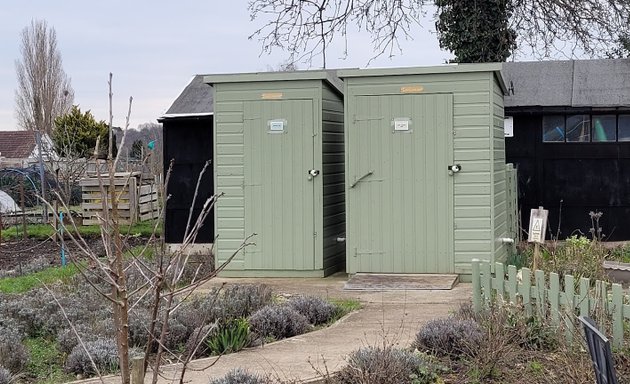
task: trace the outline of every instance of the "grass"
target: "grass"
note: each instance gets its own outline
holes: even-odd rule
[[[334,315],[330,322],[331,323],[335,322],[347,314],[354,311],[361,309],[362,307],[361,303],[355,299],[330,299],[329,301],[337,308]]]
[[[0,278],[0,292],[13,294],[26,292],[34,288],[42,285],[42,283],[46,284],[50,284],[58,282],[68,283],[72,277],[78,273],[77,268],[73,265],[70,264],[64,267],[59,266],[55,267],[51,267],[38,272],[22,276],[12,277]]]
[[[151,245],[145,248],[145,244],[141,245],[134,246],[129,249],[125,251],[124,256],[125,260],[130,260],[133,256],[140,257],[146,260],[153,260],[155,255],[156,249],[155,245]]]
[[[57,347],[57,342],[43,337],[38,337],[34,338],[28,338],[23,341],[30,355],[30,359],[26,369],[29,376],[33,377],[33,381],[39,383],[49,384],[67,382],[76,379],[73,375],[65,373],[62,366],[63,358]]]
[[[145,236],[149,236],[152,234],[155,223],[152,221],[146,221],[130,225],[121,225],[121,233],[126,234]],[[28,238],[39,240],[45,240],[54,234],[54,228],[48,224],[31,224],[27,226]],[[5,241],[21,239],[23,237],[22,226],[18,225],[19,226],[12,226],[2,231],[2,240]],[[97,225],[89,225],[87,226],[77,226],[78,230],[81,235],[88,238],[93,237],[100,236],[101,227]],[[161,234],[161,226],[158,226],[157,234]]]

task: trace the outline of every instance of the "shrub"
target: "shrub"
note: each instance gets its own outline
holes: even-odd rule
[[[483,334],[481,326],[473,320],[467,319],[460,319],[452,316],[446,318],[431,320],[420,329],[416,336],[415,346],[420,349],[421,348],[427,349],[436,355],[449,356],[454,357],[464,353],[469,353],[474,351],[483,338]]]
[[[332,319],[335,314],[336,309],[334,305],[316,296],[296,296],[288,300],[287,304],[299,313],[306,317],[306,318],[311,324],[316,325],[326,323]]]
[[[224,377],[211,380],[209,384],[270,384],[269,380],[240,368],[237,368],[227,373]]]
[[[20,334],[15,329],[0,327],[0,366],[4,367],[12,372],[18,372],[25,366],[28,361],[28,354],[25,347],[23,346]]]
[[[85,347],[89,353],[89,357],[82,345],[75,346],[67,359],[65,366],[66,371],[87,376],[93,376],[96,372],[89,358],[91,357],[101,373],[110,372],[115,371],[118,367],[118,356],[116,343],[110,339],[99,339],[95,341],[85,343]]]
[[[4,367],[0,366],[0,384],[10,384],[12,381],[12,376],[10,372],[6,369]]]
[[[244,284],[228,286],[218,300],[218,308],[217,315],[222,319],[226,320],[249,316],[265,306],[270,304],[272,300],[272,291],[268,286],[261,284]]]
[[[57,341],[59,351],[65,354],[70,354],[75,346],[79,344],[79,341],[75,333],[72,328],[68,328],[59,332],[56,339]],[[83,342],[96,341],[99,337],[93,333],[91,328],[84,324],[77,324],[75,328],[80,337]]]
[[[285,305],[268,305],[255,312],[249,319],[251,329],[261,337],[272,337],[276,339],[282,339],[298,335],[306,332],[309,327],[308,320],[302,315],[290,307]]]
[[[351,353],[348,358],[348,365],[338,373],[337,382],[341,384],[359,384],[368,383],[391,384],[418,384],[433,383],[438,377],[437,373],[438,367],[427,356],[402,349],[387,346],[382,348],[378,347],[365,347]]]
[[[210,350],[207,344],[203,339],[205,339],[204,335],[208,335],[212,332],[213,324],[209,324],[202,327],[198,327],[192,332],[187,341],[185,347],[185,353],[188,355],[194,352],[193,358],[205,356],[209,355]]]
[[[250,340],[250,328],[247,319],[243,318],[230,320],[225,324],[221,325],[211,333],[207,339],[207,345],[212,354],[218,355],[231,353],[239,351],[247,346]]]

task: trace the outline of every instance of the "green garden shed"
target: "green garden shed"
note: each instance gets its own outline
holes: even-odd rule
[[[216,243],[216,263],[221,264],[235,252],[247,236],[257,234],[250,240],[256,244],[247,247],[235,257],[223,272],[224,276],[255,276],[259,277],[288,276],[324,276],[344,268],[345,248],[343,241],[345,234],[343,84],[331,71],[298,71],[220,75],[208,75],[203,80],[214,87],[215,191],[225,194],[217,202],[215,213]]]
[[[471,274],[471,259],[504,260],[514,236],[516,215],[511,211],[515,195],[506,182],[503,97],[506,92],[500,64],[467,64],[430,67],[356,70],[342,70],[337,73],[343,79],[345,99],[346,201],[347,238],[346,247],[348,273],[442,273]]]

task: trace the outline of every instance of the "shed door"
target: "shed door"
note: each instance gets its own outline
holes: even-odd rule
[[[245,225],[246,235],[257,233],[253,240],[257,245],[245,248],[245,269],[296,270],[314,270],[314,183],[308,172],[314,168],[314,117],[313,100],[268,100],[246,102],[244,106],[245,200]]]
[[[349,126],[348,139],[349,150],[348,155],[348,272],[415,273],[449,273],[454,271],[453,252],[453,178],[449,175],[448,166],[452,164],[452,95],[444,94],[408,95],[358,96],[355,100],[354,122]]]

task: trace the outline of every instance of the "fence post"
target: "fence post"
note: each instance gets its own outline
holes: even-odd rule
[[[483,292],[484,304],[489,306],[492,295],[492,281],[491,264],[486,261],[482,261],[481,268],[483,276],[482,281]]]
[[[581,277],[580,280],[580,316],[590,316],[590,299],[589,292],[590,282],[588,278]]]
[[[478,259],[472,259],[472,274],[473,296],[473,309],[478,313],[481,309],[481,287],[480,268]]]
[[[613,346],[618,347],[622,347],[623,337],[623,290],[621,284],[612,284],[612,303],[613,331]]]
[[[504,265],[501,263],[497,262],[496,264],[495,262],[495,279],[494,277],[495,284],[495,288],[497,292],[497,295],[501,297],[501,299],[505,299],[504,295],[505,293],[505,281],[504,283],[505,272]]]
[[[521,294],[523,298],[523,303],[526,313],[528,317],[532,316],[531,292],[531,273],[530,269],[526,268],[522,268],[522,277]]]
[[[145,361],[144,354],[140,356],[132,357],[131,362],[131,384],[144,384],[144,359]]]
[[[508,265],[508,290],[511,303],[516,304],[517,302],[517,289],[518,285],[517,278],[517,271],[516,266],[512,265]]]
[[[542,270],[534,270],[535,277],[536,291],[535,301],[536,299],[536,306],[539,315],[545,319],[547,310],[546,305],[546,292],[545,275]]]
[[[559,275],[556,273],[550,273],[549,278],[550,289],[549,290],[549,299],[551,314],[552,324],[555,326],[559,326],[560,322],[560,304],[559,306],[560,290]]]
[[[565,297],[565,314],[566,332],[565,334],[567,342],[572,343],[573,340],[574,324],[572,320],[574,319],[575,307],[574,293],[575,289],[574,281],[574,277],[570,275],[565,275],[565,285],[564,289]]]

